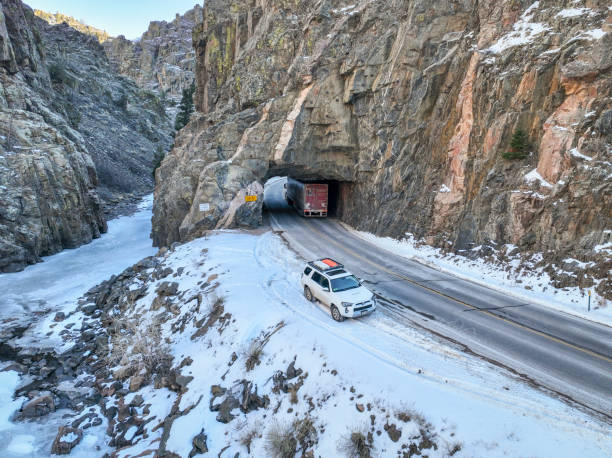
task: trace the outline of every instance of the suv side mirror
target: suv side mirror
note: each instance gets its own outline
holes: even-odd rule
[[[329,292],[330,290],[330,288],[328,287],[323,287],[323,289],[324,291]]]

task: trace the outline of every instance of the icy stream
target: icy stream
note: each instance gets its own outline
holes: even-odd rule
[[[71,312],[76,306],[78,298],[89,289],[114,274],[119,273],[139,260],[156,252],[149,237],[151,230],[152,195],[143,199],[135,214],[108,221],[108,232],[91,243],[72,250],[66,250],[56,255],[44,258],[44,262],[28,267],[23,272],[0,275],[0,335],[7,326],[14,326],[15,322],[26,323],[36,322],[20,341],[22,346],[24,338],[29,340],[28,345],[39,347],[57,346],[57,342],[45,338],[47,324],[57,311]],[[14,400],[12,394],[19,385],[26,382],[13,371],[0,372],[0,457],[31,457],[50,456],[51,445],[59,426],[63,424],[60,411],[32,422],[14,423],[8,420],[22,404],[22,399]],[[100,456],[105,448],[103,428],[92,428],[72,452],[71,456]],[[7,366],[10,362],[0,362],[0,369]]]

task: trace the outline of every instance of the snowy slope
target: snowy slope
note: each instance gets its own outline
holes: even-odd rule
[[[155,281],[152,269],[134,281],[133,289],[147,290],[144,296],[122,310],[122,318],[143,330],[159,325],[176,367],[182,361],[181,374],[193,377],[184,390],[153,389],[150,384],[125,397],[108,395],[105,406],[127,404],[140,394],[149,413],[138,407],[135,415],[155,419],[141,428],[128,429],[130,445],[118,451],[119,456],[133,456],[164,444],[165,449],[187,457],[193,448],[192,440],[203,431],[211,456],[247,455],[246,437],[253,435],[250,456],[269,456],[268,440],[276,429],[294,428],[310,417],[318,433],[312,449],[316,456],[343,456],[343,442],[354,430],[372,434],[373,456],[389,456],[416,446],[430,456],[447,456],[461,444],[456,456],[604,456],[612,453],[609,427],[598,423],[564,404],[541,393],[495,367],[410,328],[399,327],[384,307],[365,319],[334,323],[325,309],[302,298],[298,280],[302,264],[274,233],[255,235],[226,231],[182,245],[166,255],[157,269],[172,268],[173,275]],[[210,410],[233,392],[238,399],[244,394],[243,381],[251,383],[259,398],[268,397],[267,407],[228,410],[235,418],[225,424],[217,420],[219,412]],[[274,391],[276,371],[287,374],[291,362],[304,372],[290,380],[294,394]],[[153,314],[159,286],[168,281],[177,282],[177,292],[171,303]],[[245,368],[250,349],[268,335],[260,360],[251,371]],[[128,348],[125,360],[114,368],[116,373],[136,357]]]

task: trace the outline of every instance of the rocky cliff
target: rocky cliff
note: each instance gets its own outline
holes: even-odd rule
[[[147,31],[137,40],[131,41],[122,36],[117,37],[105,42],[104,47],[111,61],[120,73],[130,77],[141,87],[164,94],[173,106],[180,101],[182,90],[190,85],[194,78],[195,70],[195,53],[191,41],[193,28],[202,17],[202,7],[196,6],[182,15],[177,14],[172,22],[160,21],[151,22]]]
[[[101,186],[101,193],[104,198],[112,201],[116,200],[116,194],[135,193],[141,194],[149,192],[153,187],[152,166],[154,155],[165,153],[171,146],[173,129],[166,115],[164,102],[154,92],[141,88],[130,79],[116,72],[96,38],[80,33],[65,23],[53,26],[38,20],[38,27],[43,38],[47,63],[53,87],[50,107],[62,115],[73,129],[82,134],[88,152],[94,161]]]
[[[101,43],[103,43],[112,37],[104,30],[98,29],[72,17],[59,12],[51,13],[38,9],[34,9],[34,14],[38,17],[44,20],[51,25],[57,25],[65,23],[74,29],[82,33],[93,36]]]
[[[611,294],[612,156],[612,10],[607,1],[453,1],[394,0],[389,2],[324,0],[319,2],[267,0],[211,1],[207,2],[203,22],[194,29],[198,114],[177,137],[176,146],[157,173],[154,218],[154,241],[159,245],[192,238],[211,228],[249,223],[232,217],[242,189],[278,174],[339,181],[338,217],[360,229],[398,237],[409,231],[431,244],[461,252],[484,255],[518,250],[548,264],[562,286],[570,281],[585,286],[599,283],[599,290]],[[531,153],[522,160],[504,160],[513,133],[520,128],[527,133]],[[199,211],[202,202],[211,203],[209,211]]]
[[[82,34],[65,24],[53,26],[34,16],[31,9],[17,0],[2,0],[0,6],[0,271],[15,271],[47,255],[88,242],[106,230],[105,213],[110,214],[114,204],[128,196],[148,192],[152,186],[153,157],[157,150],[164,151],[171,145],[171,128],[161,103],[155,95],[142,90],[132,82],[114,73],[97,38]]]

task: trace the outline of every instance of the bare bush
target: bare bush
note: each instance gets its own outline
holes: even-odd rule
[[[263,347],[261,343],[258,339],[253,339],[246,349],[244,354],[245,360],[245,364],[247,371],[254,369],[254,367],[260,364],[263,353]]]
[[[608,306],[608,302],[607,298],[603,296],[599,296],[597,300],[596,301],[596,308],[599,309],[605,308]]]
[[[257,428],[253,427],[253,428],[247,430],[240,438],[240,444],[246,448],[249,455],[250,453],[251,455],[251,447],[253,440],[259,437],[259,432]]]
[[[265,450],[272,458],[293,458],[297,451],[297,447],[298,443],[293,434],[293,429],[292,425],[282,424],[275,422],[268,430],[266,435]]]
[[[147,326],[139,327],[137,320],[130,320],[122,319],[114,322],[111,329],[111,337],[112,349],[108,360],[113,365],[131,363],[144,368],[148,374],[167,375],[170,371],[173,359],[168,345],[162,338],[161,323],[154,321]]]
[[[132,192],[135,188],[135,181],[133,176],[120,164],[116,163],[109,158],[98,155],[93,155],[93,160],[95,164],[98,180],[100,185],[108,187],[110,190],[122,192]]]
[[[452,444],[449,444],[448,451],[448,456],[453,456],[457,453],[462,449],[462,443],[460,442],[456,442]]]
[[[371,454],[373,446],[371,438],[367,435],[367,428],[363,427],[349,432],[346,436],[342,438],[338,444],[338,451],[345,454],[348,458],[371,458]]]
[[[245,362],[247,371],[252,370],[255,366],[260,364],[263,351],[263,349],[273,335],[285,326],[284,321],[281,321],[272,329],[266,332],[262,332],[260,336],[252,340],[244,352]]]
[[[209,315],[218,310],[223,306],[225,302],[225,298],[222,296],[218,296],[215,292],[210,294],[206,295],[206,305],[205,314]]]
[[[413,421],[418,424],[421,428],[428,429],[432,426],[425,418],[422,413],[414,409],[405,407],[398,411],[395,415],[400,421],[407,423]]]
[[[303,418],[294,420],[292,425],[299,448],[303,452],[312,447],[317,443],[317,431],[314,424],[314,420],[309,415]]]

